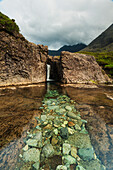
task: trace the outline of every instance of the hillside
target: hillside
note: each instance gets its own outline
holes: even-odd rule
[[[84,49],[81,51],[88,51],[95,52],[99,51],[97,52],[104,51],[113,51],[113,24],[109,27],[101,34],[95,39]]]
[[[63,51],[76,52],[80,51],[81,50],[86,47],[86,45],[81,43],[80,44],[74,45],[70,46],[72,45],[66,45],[62,47],[58,50],[49,50],[48,52],[50,56],[59,56],[62,50]]]
[[[109,75],[109,77],[113,78],[113,23],[111,26],[106,29],[106,30],[90,43],[87,47],[80,51],[80,53],[88,54],[91,55],[95,56],[96,60],[101,67],[102,65],[103,70]]]
[[[19,28],[17,24],[16,24],[14,19],[10,19],[9,17],[5,15],[0,12],[0,31],[4,31],[10,33],[10,34],[19,33]]]

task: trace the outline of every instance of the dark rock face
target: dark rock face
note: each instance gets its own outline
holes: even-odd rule
[[[61,82],[62,76],[62,70],[61,65],[60,56],[53,56],[55,57],[51,56],[48,55],[48,58],[47,63],[50,64],[51,68],[50,73],[50,79],[55,79],[53,80]]]
[[[102,71],[101,67],[98,65],[94,57],[92,56],[87,55],[83,54],[75,53],[75,54],[68,52],[62,52],[60,61],[61,59],[62,76],[62,80],[60,80],[64,83],[69,83],[67,84],[76,83],[90,83],[94,82],[101,83],[110,82],[109,76],[105,75],[104,71]]]
[[[3,30],[0,30],[0,86],[13,85],[35,83],[44,82],[46,79],[46,63],[48,52],[48,47],[46,46],[40,45],[36,45],[27,41],[21,34],[17,33],[16,33],[13,35]]]

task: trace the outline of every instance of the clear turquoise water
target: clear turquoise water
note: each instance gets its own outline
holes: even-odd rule
[[[109,170],[113,169],[113,129],[113,100],[109,99],[113,97],[113,87],[99,87],[99,89],[84,88],[64,87],[60,86],[57,84],[51,83],[53,84],[39,84],[35,86],[25,87],[15,87],[7,89],[0,89],[0,149],[1,147],[0,154],[0,169],[15,169],[15,165],[17,164],[18,160],[18,156],[20,151],[24,144],[24,139],[26,136],[26,132],[31,129],[36,125],[36,121],[35,117],[41,113],[39,109],[42,103],[41,102],[47,90],[52,90],[57,89],[61,93],[66,94],[72,99],[77,102],[76,103],[75,107],[80,111],[83,118],[88,120],[87,129],[90,134],[91,140],[94,147],[97,155],[102,162]]]

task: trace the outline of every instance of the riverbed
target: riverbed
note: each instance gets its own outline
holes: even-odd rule
[[[43,83],[41,84],[25,86],[16,86],[5,88],[0,88],[0,148],[0,168],[9,170],[10,169],[14,169],[19,161],[19,155],[21,151],[25,144],[25,139],[27,135],[27,132],[34,128],[37,124],[36,117],[42,114],[41,110],[39,109],[42,105],[42,101],[47,91],[52,90],[57,90],[61,94],[67,95],[71,99],[75,102],[75,107],[80,113],[83,119],[87,120],[86,128],[91,138],[91,142],[93,146],[97,156],[101,161],[103,165],[105,165],[106,169],[111,170],[113,169],[113,86],[99,86],[85,85],[83,86],[79,85],[77,86],[73,85],[61,86],[60,84],[50,83],[45,84]]]

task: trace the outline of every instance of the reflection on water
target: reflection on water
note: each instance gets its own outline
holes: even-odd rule
[[[102,162],[109,170],[113,168],[113,110],[113,99],[112,101],[113,93],[113,87],[101,87],[96,89],[92,89],[68,87],[62,87],[57,84],[51,83],[53,84],[43,84],[35,86],[21,88],[17,87],[14,89],[1,89],[0,92],[0,149],[1,147],[0,154],[0,169],[14,169],[17,161],[19,152],[22,147],[24,143],[24,139],[26,136],[26,132],[32,128],[36,125],[36,121],[35,117],[41,113],[39,109],[43,97],[47,90],[58,89],[60,93],[66,93],[71,98],[76,101],[76,108],[80,111],[83,118],[88,120],[87,128],[89,132],[91,137],[92,143],[98,156],[102,161]],[[108,97],[110,95],[111,99]]]

